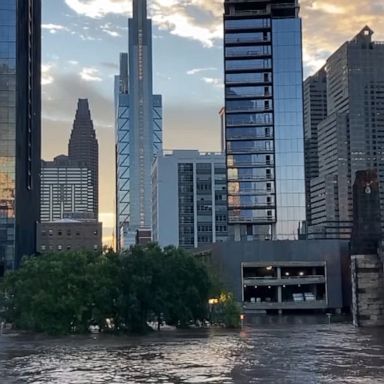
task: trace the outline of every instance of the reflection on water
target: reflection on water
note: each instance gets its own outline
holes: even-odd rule
[[[115,384],[126,383],[240,383],[304,383],[342,383],[377,384],[384,383],[384,330],[355,330],[352,326],[344,324],[325,324],[321,321],[302,318],[286,319],[267,318],[247,326],[241,331],[203,330],[183,332],[166,331],[146,337],[78,336],[56,339],[39,336],[14,336],[8,335],[0,337],[0,382],[5,384],[22,383],[76,384],[101,383]]]

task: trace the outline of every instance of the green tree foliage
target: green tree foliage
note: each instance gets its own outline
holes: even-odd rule
[[[153,320],[185,327],[192,322],[201,321],[207,318],[207,302],[213,285],[205,265],[194,257],[179,249],[170,247],[163,250],[156,245],[152,244],[146,247],[134,247],[122,255],[118,255],[112,251],[106,251],[102,254],[82,252],[63,252],[26,258],[19,270],[7,274],[1,286],[1,301],[4,306],[7,319],[21,329],[58,334],[64,334],[72,332],[85,332],[93,322],[104,329],[106,319],[111,319],[114,325],[114,330],[124,330],[143,333],[147,328],[147,321]]]

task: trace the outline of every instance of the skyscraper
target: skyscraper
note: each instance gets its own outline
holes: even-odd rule
[[[306,160],[318,166],[318,175],[314,174],[310,181],[310,189],[308,199],[310,203],[309,230],[309,238],[342,239],[350,239],[353,219],[353,196],[352,189],[357,171],[377,170],[380,185],[381,217],[384,218],[384,78],[383,66],[384,58],[384,43],[372,41],[373,31],[367,26],[351,40],[345,43],[328,59],[325,66],[327,110],[326,116],[316,125],[317,145],[316,151],[317,157],[310,153]],[[318,103],[306,93],[305,105],[314,113],[318,108]],[[310,121],[306,121],[306,140],[313,127],[309,127]],[[307,84],[323,74],[319,73],[306,81]]]
[[[118,248],[126,248],[135,243],[136,233],[139,229],[151,229],[151,220],[152,216],[151,205],[152,194],[151,167],[153,159],[162,148],[162,100],[160,95],[153,95],[152,78],[152,33],[151,20],[147,18],[147,5],[145,0],[133,0],[133,16],[129,21],[129,41],[128,52],[120,55],[120,75],[116,77],[115,88],[116,144],[116,229]]]
[[[40,217],[40,194],[41,106],[41,0],[7,0],[0,2],[0,275],[4,274],[4,270],[18,267],[22,256],[33,254],[36,248],[36,225]]]
[[[228,173],[228,219],[230,234],[236,240],[296,239],[298,235],[298,228],[305,219],[304,146],[303,132],[302,81],[302,39],[298,0],[286,1],[264,0],[226,0],[224,19],[226,152]]]
[[[97,221],[98,217],[99,194],[98,190],[99,186],[98,177],[99,160],[98,151],[98,143],[91,116],[88,100],[86,99],[79,99],[70,139],[69,141],[68,150],[69,160],[82,163],[82,167],[87,167],[91,172],[91,181],[93,188],[93,209],[94,217]]]
[[[319,173],[318,142],[318,133],[317,126],[327,115],[327,107],[326,74],[325,67],[324,67],[312,76],[308,77],[304,83],[304,113],[305,145],[305,170],[306,192],[306,196],[310,197],[310,180],[318,177]],[[310,200],[309,197],[306,201],[307,205],[307,225],[311,218],[312,217]]]

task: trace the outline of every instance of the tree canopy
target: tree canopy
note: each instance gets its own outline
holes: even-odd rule
[[[134,247],[120,255],[110,250],[100,254],[84,252],[63,252],[25,258],[20,269],[7,274],[1,286],[1,296],[7,320],[14,323],[16,327],[27,330],[57,334],[64,334],[72,332],[85,332],[91,324],[97,324],[107,330],[106,319],[110,319],[109,327],[121,331],[143,332],[147,327],[147,322],[152,320],[182,327],[208,318],[208,300],[215,284],[205,264],[182,250],[171,247],[163,249],[153,243],[145,247]]]

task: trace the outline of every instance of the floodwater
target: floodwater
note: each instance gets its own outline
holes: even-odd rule
[[[190,383],[264,383],[296,383],[300,384],[317,383],[384,384],[384,330],[357,330],[349,324],[328,324],[325,318],[284,318],[266,318],[246,326],[240,331],[212,330],[164,331],[144,337],[118,337],[102,335],[76,336],[61,338],[50,338],[43,336],[7,335],[0,336],[0,384],[28,383],[73,384],[169,383],[175,384]]]

